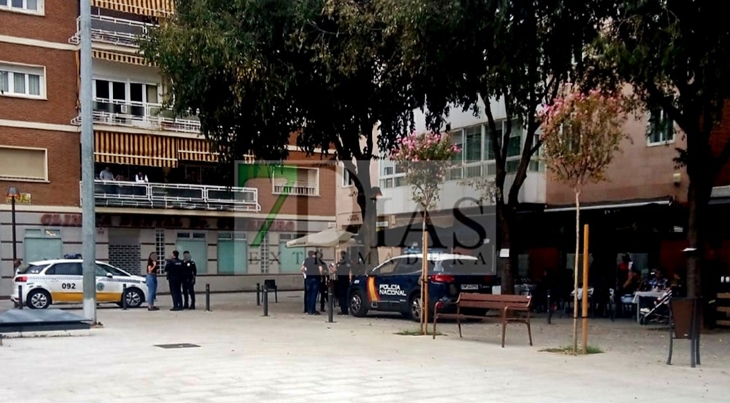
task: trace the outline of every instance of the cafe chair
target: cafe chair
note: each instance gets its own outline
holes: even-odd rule
[[[264,285],[269,293],[271,291],[273,290],[275,294],[275,303],[278,303],[278,288],[275,279],[268,279],[264,280]]]

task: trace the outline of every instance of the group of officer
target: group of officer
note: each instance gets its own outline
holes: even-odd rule
[[[349,315],[348,302],[348,290],[353,276],[359,273],[362,262],[353,265],[348,258],[346,252],[342,251],[338,262],[328,267],[322,258],[322,255],[314,251],[310,251],[307,257],[302,264],[301,270],[305,278],[304,313],[311,315],[318,315],[321,313],[316,310],[317,297],[320,296],[320,311],[324,311],[324,306],[327,296],[327,288],[330,283],[334,282],[336,292],[340,311],[337,315]]]
[[[180,311],[184,309],[195,310],[195,292],[194,287],[197,275],[197,267],[195,263],[192,259],[189,251],[183,251],[183,260],[179,260],[179,251],[173,251],[171,259],[166,262],[165,269],[170,289],[173,305],[172,311]]]

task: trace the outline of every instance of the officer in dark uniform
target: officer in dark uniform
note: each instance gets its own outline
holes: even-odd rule
[[[184,275],[183,278],[182,289],[184,300],[183,309],[195,310],[195,293],[194,286],[196,282],[197,272],[197,267],[194,261],[193,262],[189,251],[184,251],[183,256]]]
[[[337,277],[337,293],[340,310],[339,315],[349,315],[348,304],[348,297],[347,293],[350,285],[350,279],[352,275],[352,268],[350,262],[347,257],[347,252],[342,251],[340,260],[337,263],[336,269]]]
[[[165,266],[165,269],[172,299],[173,305],[172,311],[179,311],[183,309],[182,304],[182,282],[184,275],[184,268],[183,263],[179,258],[179,252],[175,250],[172,253],[172,259],[168,260]]]

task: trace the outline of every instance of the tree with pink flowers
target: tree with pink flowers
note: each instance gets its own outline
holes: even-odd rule
[[[405,172],[406,181],[412,188],[412,199],[422,208],[424,216],[422,227],[424,235],[423,250],[424,258],[422,263],[421,292],[419,301],[408,301],[412,304],[418,304],[420,311],[419,317],[422,333],[427,335],[428,315],[428,292],[427,294],[428,263],[425,258],[427,251],[427,242],[426,222],[429,210],[435,208],[439,198],[441,186],[444,182],[444,177],[454,156],[461,152],[460,147],[451,144],[448,134],[432,133],[426,133],[420,134],[412,133],[398,139],[396,147],[392,150],[391,157]]]
[[[606,94],[594,89],[586,93],[575,90],[566,96],[554,99],[552,105],[546,105],[539,115],[541,123],[543,150],[549,171],[560,181],[569,185],[574,189],[576,209],[576,233],[574,279],[574,309],[573,352],[577,350],[578,278],[580,247],[580,197],[583,186],[590,182],[596,183],[607,179],[606,172],[612,161],[615,153],[621,151],[621,142],[629,137],[622,131],[629,110],[629,104],[626,98],[619,94]],[[584,298],[587,298],[587,290],[584,290]]]

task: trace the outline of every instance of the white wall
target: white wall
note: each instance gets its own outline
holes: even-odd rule
[[[420,209],[412,199],[411,186],[401,186],[382,190],[383,196],[379,199],[378,210],[379,214],[388,215],[402,214],[415,211]],[[476,205],[470,200],[462,200],[466,198],[478,199],[480,193],[470,186],[460,185],[459,181],[453,180],[445,183],[441,188],[440,197],[436,210],[445,210],[459,207],[464,208]],[[546,173],[529,172],[519,194],[519,201],[525,203],[545,203],[546,185]],[[514,174],[506,178],[505,191],[509,189],[514,178]]]
[[[138,83],[153,84],[160,85],[162,80],[159,74],[159,70],[155,67],[147,66],[139,66],[122,63],[111,62],[106,60],[94,59],[92,66],[94,79],[100,79],[120,81],[129,81]]]
[[[464,112],[459,108],[451,108],[449,112],[449,116],[448,120],[451,124],[451,128],[455,129],[487,122],[487,118],[483,111],[484,109],[484,102],[480,99],[478,103],[480,111],[479,115],[475,117],[471,111]],[[492,112],[495,120],[506,119],[506,114],[503,102],[499,102],[492,100],[491,103]],[[416,130],[419,133],[426,131],[425,119],[425,115],[421,110],[416,110],[414,118],[415,118]]]

